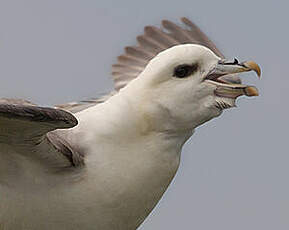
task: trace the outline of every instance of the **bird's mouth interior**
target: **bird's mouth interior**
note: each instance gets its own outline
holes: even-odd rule
[[[240,81],[236,81],[237,77],[232,74],[244,72],[253,71],[260,77],[261,73],[261,69],[256,63],[252,61],[248,61],[240,63],[235,58],[233,62],[229,62],[225,60],[220,60],[216,66],[210,71],[205,80],[210,83],[216,85],[215,95],[220,97],[235,98],[242,95],[251,96],[258,96],[259,94],[257,88],[254,86],[243,85]]]

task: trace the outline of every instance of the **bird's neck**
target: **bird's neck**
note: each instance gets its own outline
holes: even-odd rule
[[[191,136],[192,132],[178,132],[158,130],[151,127],[154,125],[147,122],[151,120],[146,118],[139,107],[135,107],[126,97],[120,94],[111,98],[106,102],[78,114],[79,124],[73,131],[77,145],[81,145],[85,149],[86,157],[86,170],[87,180],[96,185],[98,190],[102,190],[98,194],[110,197],[109,204],[104,204],[104,207],[109,209],[113,217],[118,216],[118,213],[124,213],[120,222],[126,223],[134,223],[133,229],[135,229],[146,217],[157,203],[171,182],[179,166],[181,149],[185,141]],[[110,207],[116,207],[115,212]],[[138,208],[141,203],[143,208]],[[104,200],[100,195],[99,199]]]
[[[112,140],[116,138],[120,141],[127,142],[131,142],[136,138],[146,140],[151,139],[161,143],[165,143],[165,145],[173,145],[180,149],[185,142],[193,133],[193,129],[183,129],[179,130],[174,128],[173,123],[172,125],[168,119],[167,123],[163,121],[163,125],[159,125],[158,120],[153,118],[158,115],[152,116],[143,109],[141,98],[130,98],[125,91],[112,97],[104,103],[97,105],[77,114],[79,124],[73,132],[85,139],[90,138],[92,140],[100,137],[104,137]],[[164,116],[163,114],[159,114],[159,116]]]

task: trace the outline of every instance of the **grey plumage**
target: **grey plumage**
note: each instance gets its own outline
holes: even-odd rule
[[[118,91],[123,87],[128,84],[128,82],[137,77],[144,69],[148,62],[160,52],[175,45],[191,43],[203,45],[209,48],[219,56],[224,58],[224,55],[220,52],[209,38],[194,24],[190,20],[186,18],[181,18],[183,25],[182,27],[177,25],[172,22],[167,20],[162,21],[163,30],[153,26],[146,26],[144,30],[144,35],[137,36],[138,46],[126,47],[125,50],[125,54],[119,56],[117,64],[112,65],[112,73],[115,85],[115,90]]]
[[[137,37],[138,45],[125,48],[125,53],[118,57],[117,63],[113,67],[113,75],[116,89],[109,94],[101,98],[69,103],[49,108],[40,107],[26,101],[10,99],[0,100],[0,194],[5,198],[0,201],[0,224],[5,229],[52,229],[57,230],[70,229],[100,229],[104,230],[121,229],[137,229],[157,204],[173,179],[179,167],[182,147],[197,127],[220,115],[225,108],[234,107],[236,98],[241,95],[254,96],[259,94],[254,86],[228,84],[219,80],[219,76],[253,70],[260,76],[260,67],[254,62],[226,62],[213,53],[221,55],[209,39],[191,22],[183,18],[183,27],[179,26],[169,21],[163,21],[163,29],[151,26],[145,27],[144,34]],[[209,49],[195,43],[207,46]]]
[[[58,105],[56,107],[75,113],[83,110],[99,103],[103,102],[112,95],[128,84],[132,80],[138,76],[144,69],[150,60],[160,52],[175,45],[191,43],[203,45],[209,48],[219,56],[224,58],[224,55],[219,51],[211,40],[193,23],[188,18],[181,18],[182,26],[179,26],[172,22],[164,19],[162,22],[163,29],[152,26],[146,26],[144,29],[144,34],[137,37],[138,45],[125,47],[124,53],[117,58],[117,63],[112,66],[112,75],[114,82],[114,87],[115,91],[105,97],[78,102],[74,102],[66,104]],[[231,81],[233,77],[229,77]]]
[[[49,158],[48,162],[50,161],[53,166],[67,167],[74,166],[82,165],[82,156],[70,147],[66,142],[62,141],[61,136],[55,136],[58,135],[50,132],[57,129],[65,129],[74,127],[78,124],[77,119],[71,114],[65,111],[58,109],[48,108],[29,105],[25,103],[19,104],[20,101],[14,101],[19,103],[17,104],[10,104],[4,103],[0,104],[0,142],[11,145],[20,152],[25,152],[26,149],[31,149],[32,153],[37,148],[45,149],[45,153],[51,152],[51,155],[35,156],[34,157],[40,160],[45,160]],[[58,150],[56,151],[50,151],[51,150]]]
[[[138,45],[125,47],[124,53],[117,58],[117,63],[112,66],[112,73],[115,89],[111,93],[99,98],[86,100],[58,105],[53,108],[48,108],[38,107],[34,104],[28,101],[20,99],[8,99],[6,98],[0,99],[0,122],[7,122],[1,127],[0,132],[2,139],[5,135],[3,130],[9,131],[11,135],[18,135],[16,130],[24,126],[29,133],[35,133],[29,138],[40,140],[44,139],[46,144],[54,148],[69,160],[71,166],[79,166],[84,164],[83,155],[74,149],[56,132],[49,132],[58,129],[69,128],[75,126],[77,122],[73,115],[63,111],[61,109],[74,113],[79,112],[97,104],[102,103],[115,94],[143,71],[150,60],[160,52],[175,45],[191,43],[203,45],[209,48],[219,56],[224,58],[224,55],[218,50],[214,44],[196,25],[186,18],[181,18],[182,27],[168,20],[162,20],[162,28],[158,28],[154,26],[146,26],[144,29],[144,34],[137,37]],[[224,78],[235,79],[237,83],[240,81],[238,77],[227,76]]]

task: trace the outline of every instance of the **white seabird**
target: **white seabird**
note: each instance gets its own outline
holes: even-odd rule
[[[0,229],[11,230],[132,230],[137,228],[153,209],[168,187],[178,168],[182,146],[193,133],[196,127],[211,119],[220,115],[225,108],[234,107],[236,97],[243,95],[252,96],[258,95],[257,89],[252,86],[243,85],[238,77],[227,75],[235,73],[253,70],[260,76],[260,69],[255,62],[228,62],[203,32],[186,18],[182,18],[185,27],[181,27],[169,21],[163,21],[164,30],[151,26],[145,27],[145,34],[138,37],[138,46],[125,48],[125,54],[118,58],[118,63],[113,66],[113,75],[115,82],[115,91],[105,98],[47,108],[39,107],[23,100],[2,99],[0,103]]]

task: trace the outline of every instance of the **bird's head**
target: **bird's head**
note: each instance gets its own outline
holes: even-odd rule
[[[254,70],[260,76],[260,67],[254,62],[247,62],[239,63],[236,59],[232,62],[224,60],[217,56],[209,49],[203,46],[190,44],[178,45],[159,53],[156,57],[151,60],[137,80],[133,84],[134,89],[141,93],[141,102],[139,105],[151,122],[153,122],[155,127],[166,130],[175,129],[192,129],[215,117],[219,116],[223,110],[235,106],[235,102],[236,98],[242,95],[253,96],[257,96],[258,92],[256,88],[252,86],[243,85],[238,77],[230,74]]]

